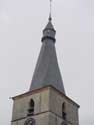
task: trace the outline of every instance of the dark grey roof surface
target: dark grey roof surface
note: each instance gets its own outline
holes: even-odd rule
[[[35,70],[32,80],[30,88],[30,91],[44,87],[50,85],[54,87],[61,92],[65,94],[65,92],[62,79],[59,68],[57,60],[56,52],[55,48],[55,44],[52,39],[48,38],[47,39],[46,38],[42,44],[42,46],[38,60]],[[48,29],[53,28],[51,24],[50,26],[49,22],[47,26],[50,28]]]
[[[49,21],[44,30],[49,29],[54,30],[54,27],[51,21]]]

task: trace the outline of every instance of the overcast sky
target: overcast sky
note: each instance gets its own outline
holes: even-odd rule
[[[42,30],[47,23],[48,16],[49,10],[49,0],[0,0],[0,97],[1,101],[0,106],[0,125],[10,125],[11,118],[12,114],[12,101],[8,98],[28,91],[34,70],[35,66],[39,53],[41,45]],[[93,110],[94,104],[94,66],[94,0],[53,0],[53,23],[55,28],[57,32],[56,39],[57,39],[56,46],[58,60],[62,75],[67,95],[75,101],[81,106],[79,113],[80,125],[94,125],[94,108]]]

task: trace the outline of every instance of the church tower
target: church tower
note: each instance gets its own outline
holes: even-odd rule
[[[23,94],[16,96],[12,98],[14,102],[13,107],[13,111],[11,125],[79,125],[79,121],[78,114],[79,105],[76,103],[66,95],[63,82],[59,68],[56,54],[55,45],[56,41],[55,36],[56,32],[53,26],[51,17],[50,15],[47,25],[43,31],[42,44],[41,50],[39,56],[35,70],[32,80],[31,85],[29,91]]]

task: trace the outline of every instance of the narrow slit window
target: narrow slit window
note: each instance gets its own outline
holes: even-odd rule
[[[34,105],[35,107],[34,100],[32,98],[29,103],[28,116],[30,116],[34,115]]]
[[[66,104],[64,102],[62,105],[62,116],[63,120],[66,120],[67,115],[66,112]]]

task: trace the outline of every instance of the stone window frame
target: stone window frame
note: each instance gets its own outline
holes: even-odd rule
[[[67,119],[66,107],[66,103],[64,101],[62,104],[62,119],[66,121]]]

